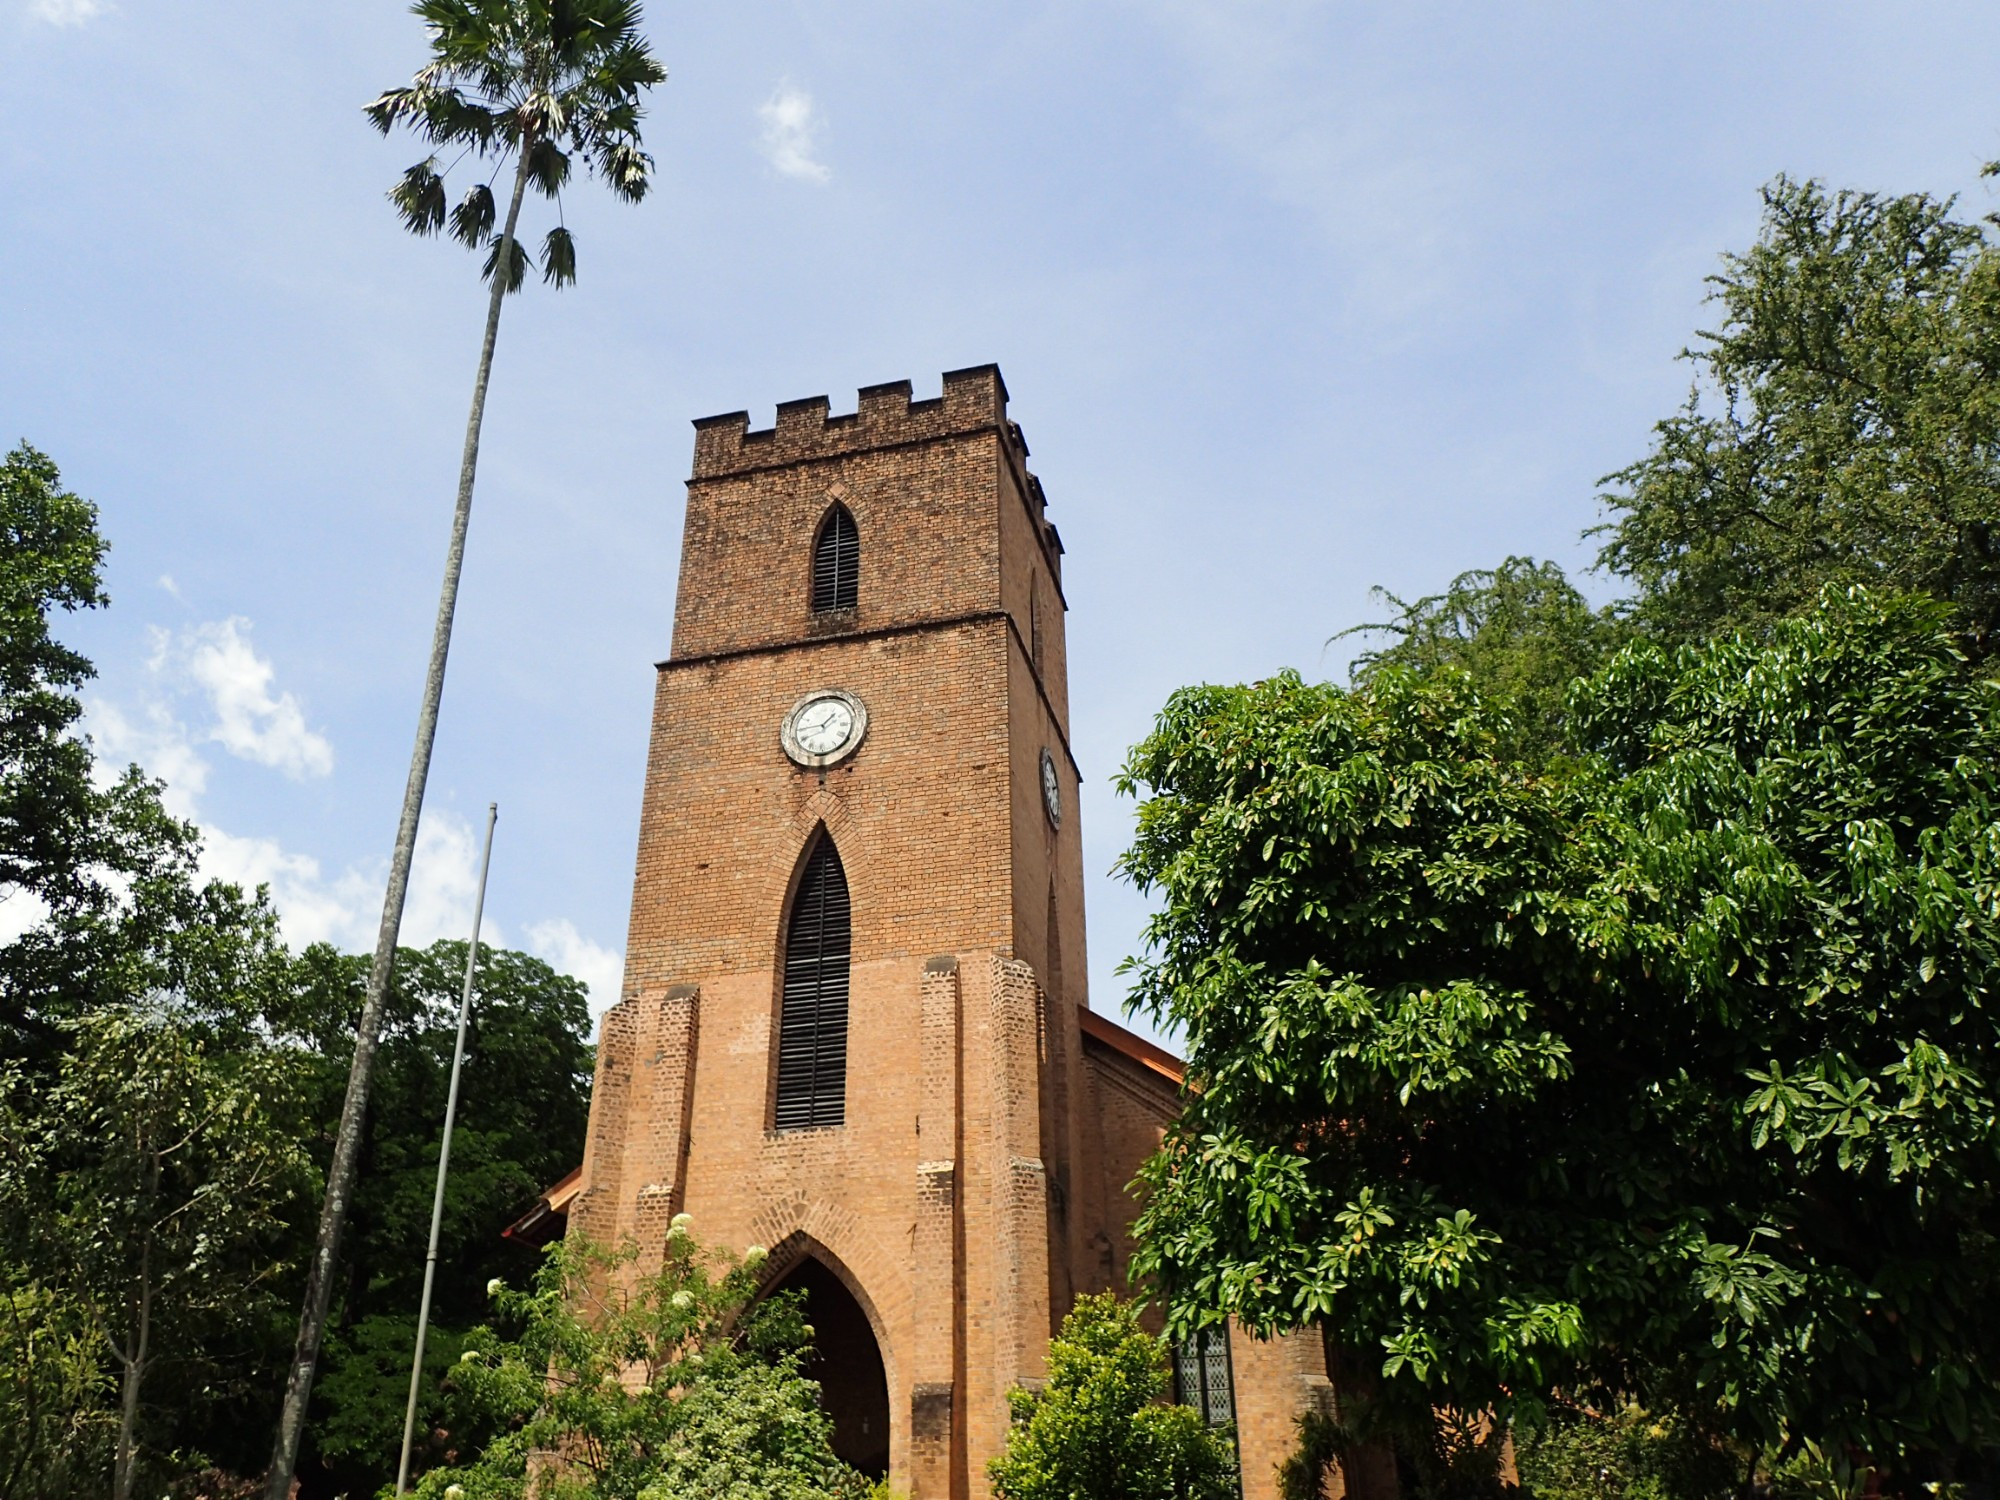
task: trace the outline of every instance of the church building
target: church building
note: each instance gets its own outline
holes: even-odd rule
[[[832,416],[824,396],[780,404],[774,429],[753,432],[743,412],[698,420],[670,657],[658,666],[622,998],[604,1017],[582,1169],[537,1209],[547,1234],[558,1223],[657,1258],[672,1217],[685,1210],[704,1244],[767,1247],[769,1286],[804,1288],[816,1334],[815,1364],[842,1457],[917,1500],[965,1500],[990,1493],[985,1468],[1008,1438],[1007,1390],[1041,1379],[1049,1340],[1078,1294],[1128,1287],[1134,1175],[1176,1112],[1182,1064],[1088,1006],[1077,764],[1071,750],[1062,547],[995,366],[947,373],[940,398],[914,401],[907,381],[862,389],[854,414]],[[1326,1356],[1315,1335],[1261,1341],[1220,1329],[1178,1351],[1176,1397],[1236,1430],[1245,1500],[1277,1496],[1274,1465],[1293,1448],[1298,1413],[1331,1405]]]

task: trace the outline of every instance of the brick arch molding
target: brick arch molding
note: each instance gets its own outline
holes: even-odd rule
[[[890,1392],[899,1389],[900,1352],[890,1330],[906,1320],[908,1292],[881,1244],[852,1211],[818,1200],[795,1200],[765,1205],[754,1222],[761,1241],[769,1247],[767,1259],[759,1274],[759,1292],[774,1286],[806,1258],[816,1259],[835,1275],[864,1312],[881,1354]],[[885,1293],[880,1301],[870,1288]]]

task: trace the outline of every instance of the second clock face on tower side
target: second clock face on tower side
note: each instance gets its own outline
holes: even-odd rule
[[[853,694],[837,689],[821,689],[807,694],[793,705],[781,725],[781,742],[788,757],[801,766],[822,769],[844,759],[858,747],[866,731],[867,715],[863,704]]]
[[[1060,826],[1062,810],[1061,788],[1056,765],[1051,753],[1045,747],[1040,754],[1040,771],[1042,791],[1046,814],[1052,826]]]

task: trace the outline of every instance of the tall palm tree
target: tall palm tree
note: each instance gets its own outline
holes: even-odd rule
[[[269,1477],[271,1500],[283,1500],[292,1479],[328,1307],[334,1266],[353,1185],[384,1002],[389,986],[435,733],[472,499],[483,413],[504,296],[522,287],[532,262],[516,231],[529,187],[557,205],[558,222],[541,241],[543,280],[559,287],[575,281],[575,243],[561,220],[561,193],[576,160],[629,203],[644,197],[653,164],[640,142],[641,96],[666,76],[641,37],[638,0],[419,0],[412,8],[430,33],[430,58],[407,87],[388,90],[366,108],[367,118],[385,134],[404,124],[434,146],[491,167],[449,211],[438,153],[410,167],[389,194],[407,228],[422,236],[445,230],[470,249],[485,249],[484,275],[491,288],[465,437],[452,532],[410,769],[362,1014]],[[497,236],[494,182],[512,164],[505,219]]]

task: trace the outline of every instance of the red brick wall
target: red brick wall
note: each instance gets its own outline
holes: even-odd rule
[[[583,1183],[571,1214],[577,1231],[656,1249],[673,1212],[688,1211],[706,1243],[774,1248],[773,1275],[809,1252],[825,1262],[860,1302],[880,1345],[890,1390],[892,1481],[920,1497],[985,1495],[985,1463],[1005,1445],[1009,1385],[1041,1376],[1047,1340],[1077,1292],[1125,1284],[1133,1203],[1124,1189],[1175,1107],[1172,1083],[1078,1031],[1086,981],[1077,769],[1069,750],[1060,552],[997,369],[947,374],[941,399],[911,403],[907,383],[868,389],[853,416],[829,418],[825,399],[781,405],[775,430],[751,434],[741,413],[698,423],[672,657],[659,668],[621,1003],[605,1017]],[[802,853],[824,825],[846,870],[853,912],[846,1123],[830,1130],[770,1130],[782,932]],[[778,741],[782,717],[810,689],[853,692],[868,708],[867,738],[847,760],[820,773],[792,765]],[[810,543],[835,500],[853,513],[862,543],[858,608],[817,618],[809,610]],[[1045,748],[1061,772],[1062,820],[1053,826],[1043,808],[1039,764]],[[1292,1371],[1267,1405],[1276,1414],[1299,1382]]]

